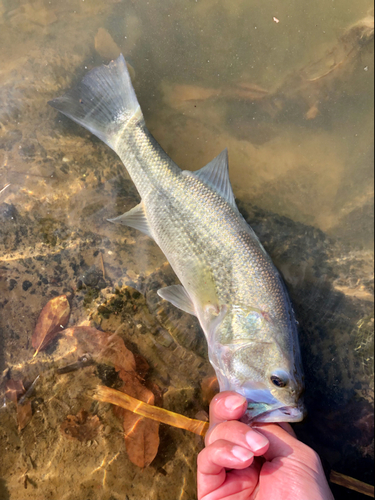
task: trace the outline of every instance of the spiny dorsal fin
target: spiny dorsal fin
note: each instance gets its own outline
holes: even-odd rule
[[[141,231],[149,237],[153,238],[152,232],[145,213],[143,204],[142,202],[122,215],[113,219],[108,219],[109,222],[115,223],[119,223],[126,226],[134,228]]]
[[[176,307],[192,315],[196,315],[195,311],[194,306],[185,288],[181,285],[173,285],[158,290],[157,292],[159,296],[171,303]]]
[[[229,177],[228,164],[228,150],[226,148],[213,160],[201,169],[195,172],[190,172],[184,171],[184,175],[192,175],[199,179],[211,187],[223,197],[233,208],[237,208]]]

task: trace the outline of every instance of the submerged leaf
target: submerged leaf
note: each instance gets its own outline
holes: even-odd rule
[[[38,319],[32,338],[32,345],[36,351],[34,355],[35,357],[38,352],[46,348],[49,343],[64,329],[68,322],[70,315],[70,305],[66,295],[62,295],[54,298],[48,302],[42,311]]]
[[[116,368],[116,370],[133,371],[136,369],[136,362],[133,353],[127,349],[122,338],[115,334],[100,331],[92,327],[86,326],[78,326],[64,330],[64,336],[73,338],[78,344],[81,353],[88,353],[92,355],[93,359],[97,362],[110,364]]]
[[[93,359],[97,362],[113,365],[123,383],[122,390],[136,398],[147,403],[154,404],[155,398],[153,392],[146,387],[142,383],[149,369],[147,361],[140,355],[135,356],[131,351],[127,349],[122,338],[115,334],[100,331],[92,327],[86,326],[78,326],[64,330],[65,337],[74,340],[79,351],[91,354]],[[119,408],[114,412],[123,422],[125,442],[129,458],[133,463],[142,468],[147,467],[154,459],[157,453],[159,445],[159,423],[151,421],[124,409]],[[64,427],[63,432],[72,432],[72,426]]]
[[[131,462],[141,468],[149,466],[156,456],[160,444],[159,433],[159,422],[146,419],[130,411],[122,410],[116,414],[122,413],[124,434],[125,442],[128,455]],[[121,390],[143,402],[153,405],[155,400],[154,395],[151,391],[141,384],[135,372],[126,372],[122,369],[119,373],[120,378],[125,382]]]
[[[123,426],[125,434],[125,440],[126,448],[130,461],[142,469],[150,465],[155,458],[157,454],[160,442],[159,433],[159,422],[154,421],[139,417],[129,412],[125,411]]]
[[[17,419],[19,431],[26,427],[26,425],[30,422],[32,415],[32,410],[31,401],[27,401],[26,403],[22,404],[17,403],[20,396],[26,393],[22,380],[11,380],[6,381],[5,387],[6,393],[5,391],[6,398],[16,404],[17,410]]]
[[[220,392],[220,390],[218,380],[216,376],[211,376],[213,377],[207,377],[202,380],[201,384],[202,396],[203,400],[206,404],[210,404],[215,395]]]
[[[23,430],[27,425],[30,421],[32,417],[32,408],[31,401],[26,401],[23,405],[18,404],[17,407],[17,419],[19,431]]]
[[[81,409],[77,415],[68,415],[65,421],[61,424],[60,429],[63,435],[69,439],[76,440],[81,442],[88,441],[94,439],[97,435],[101,426],[100,420],[97,415],[89,415],[87,411]]]
[[[136,371],[139,376],[142,380],[144,380],[149,371],[150,367],[146,359],[142,356],[138,354],[134,354],[135,361],[136,365]]]
[[[19,396],[25,393],[25,389],[22,381],[20,380],[15,380],[11,379],[6,382],[5,387],[5,391],[6,398],[16,404]]]

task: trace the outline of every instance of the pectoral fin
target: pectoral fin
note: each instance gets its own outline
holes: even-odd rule
[[[176,307],[192,315],[196,315],[193,302],[191,300],[185,288],[181,285],[175,285],[160,289],[159,289],[157,293],[161,297],[171,303]]]
[[[139,230],[148,236],[153,238],[150,226],[146,215],[144,210],[144,206],[142,202],[136,206],[129,211],[120,216],[113,219],[108,219],[109,222],[115,223],[119,223],[126,226],[134,228]]]

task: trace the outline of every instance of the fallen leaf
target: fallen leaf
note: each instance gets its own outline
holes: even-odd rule
[[[136,372],[143,381],[146,377],[149,371],[150,367],[146,359],[142,356],[138,354],[134,354],[135,361],[136,365]]]
[[[61,424],[60,429],[63,435],[69,439],[77,440],[81,442],[88,441],[94,439],[98,434],[101,424],[99,419],[97,415],[89,415],[87,411],[81,409],[77,415],[68,415],[63,423]]]
[[[121,390],[143,402],[154,404],[155,397],[152,391],[141,383],[149,370],[149,366],[146,360],[140,355],[135,356],[131,351],[127,349],[122,338],[115,334],[100,331],[92,327],[86,326],[78,326],[64,330],[64,335],[75,340],[78,351],[90,353],[95,361],[113,365],[123,383]],[[142,468],[147,467],[154,459],[157,453],[159,445],[159,422],[149,420],[122,408],[117,408],[114,413],[122,420],[126,447],[130,460],[136,465]],[[72,425],[63,428],[64,432],[72,432]],[[162,401],[161,396],[158,392],[158,401]]]
[[[148,389],[153,393],[154,397],[154,405],[157,407],[162,407],[163,405],[163,398],[164,394],[163,392],[158,385],[153,382],[149,380],[145,383],[145,384],[147,388]]]
[[[136,368],[136,362],[133,354],[125,345],[122,338],[115,334],[100,331],[92,327],[86,326],[78,326],[64,330],[65,337],[74,338],[81,354],[86,353],[90,353],[95,361],[112,365],[118,370],[130,371],[133,372]]]
[[[202,396],[203,400],[206,404],[210,404],[213,398],[216,394],[220,392],[218,380],[216,376],[211,376],[213,377],[207,377],[202,380],[201,384]]]
[[[70,315],[70,305],[66,295],[62,295],[54,298],[48,302],[42,311],[38,319],[32,338],[32,345],[36,350],[34,357],[38,354],[38,352],[46,348],[49,343],[64,329],[68,322]]]
[[[57,21],[57,16],[54,11],[50,8],[46,8],[43,4],[43,0],[37,0],[37,1],[29,4],[25,4],[23,7],[26,16],[29,21],[38,25],[43,26],[47,26]]]
[[[26,425],[30,422],[32,415],[32,410],[31,401],[28,401],[23,404],[18,404],[19,396],[23,395],[26,391],[23,384],[22,380],[11,380],[6,381],[5,387],[6,393],[5,391],[6,398],[16,404],[17,410],[17,419],[19,431],[26,427]]]
[[[209,415],[206,411],[202,410],[201,410],[195,415],[195,419],[198,420],[206,422],[209,422]]]
[[[118,46],[113,39],[106,29],[100,27],[95,37],[94,43],[96,52],[102,57],[106,59],[117,59],[121,52]]]
[[[236,98],[247,100],[252,102],[257,100],[262,99],[268,95],[269,91],[255,84],[245,82],[241,82],[236,85],[225,89],[224,93],[226,97],[231,98],[229,97]]]
[[[31,402],[30,400],[25,402],[25,403],[21,405],[17,404],[17,419],[19,431],[23,430],[27,425],[30,421],[32,417],[32,407]]]
[[[128,455],[131,462],[141,468],[144,468],[150,465],[156,456],[160,444],[159,431],[159,422],[145,418],[127,410],[120,409],[115,413],[118,415],[122,413],[123,425],[125,442]],[[154,405],[155,399],[154,394],[140,382],[135,372],[126,372],[122,370],[118,373],[124,384],[120,390],[125,393],[137,399],[150,405]]]
[[[307,120],[311,120],[315,119],[318,115],[319,114],[319,110],[317,106],[316,105],[312,105],[305,115],[305,119]]]
[[[221,97],[222,89],[209,88],[192,85],[170,85],[165,82],[162,86],[163,97],[166,104],[175,109],[179,110],[183,109],[188,105],[189,107],[192,103],[197,102],[205,101],[209,99]]]
[[[25,393],[25,389],[22,381],[20,380],[11,380],[13,379],[6,381],[5,388],[6,393],[5,391],[6,398],[16,404],[19,396]]]
[[[159,422],[141,417],[133,418],[134,414],[126,411],[129,417],[125,416],[123,425],[125,436],[125,440],[126,448],[130,461],[142,469],[150,465],[155,458],[157,454],[160,442],[159,433]]]

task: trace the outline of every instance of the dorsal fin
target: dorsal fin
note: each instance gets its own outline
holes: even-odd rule
[[[185,175],[192,175],[199,179],[211,187],[223,197],[233,208],[237,208],[236,206],[235,199],[229,177],[228,164],[228,151],[226,147],[218,156],[205,166],[199,170],[194,172],[183,171]]]

